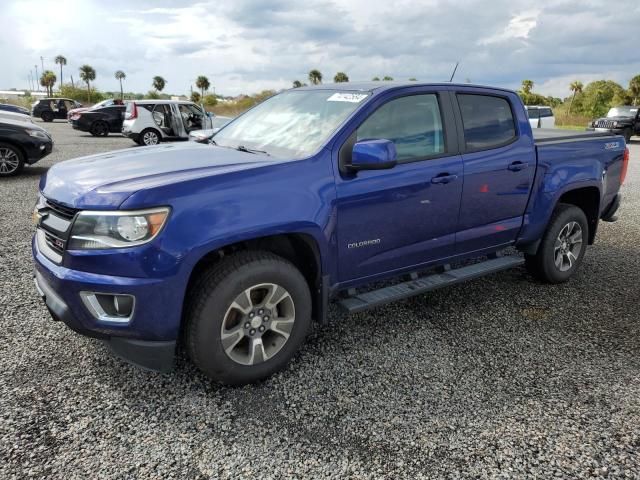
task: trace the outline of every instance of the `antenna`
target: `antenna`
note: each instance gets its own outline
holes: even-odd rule
[[[460,62],[456,62],[456,64],[450,78],[449,83],[451,83],[452,82],[458,67],[459,63]]]

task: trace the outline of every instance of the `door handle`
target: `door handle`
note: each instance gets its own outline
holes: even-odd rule
[[[520,171],[528,167],[528,163],[527,162],[515,161],[508,166],[508,170],[513,171]]]
[[[451,182],[457,179],[457,175],[450,175],[447,173],[441,173],[431,179],[431,183],[436,184],[446,184]]]

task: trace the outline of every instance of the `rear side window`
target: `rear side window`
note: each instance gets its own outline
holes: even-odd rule
[[[516,137],[515,124],[509,102],[504,98],[494,96],[463,94],[458,94],[457,96],[462,116],[466,146],[467,150],[478,150],[494,148],[508,143]]]
[[[537,108],[527,107],[527,111],[528,117],[532,119],[536,119],[539,118],[540,110]]]
[[[545,109],[541,109],[541,117],[552,117],[553,115],[553,113],[551,109],[549,108],[543,108]]]
[[[405,162],[422,159],[444,153],[445,149],[442,122],[437,96],[433,94],[425,94],[402,97],[388,102],[382,106],[364,121],[357,131],[357,140],[374,139],[386,139],[392,141],[396,147],[398,161]]]

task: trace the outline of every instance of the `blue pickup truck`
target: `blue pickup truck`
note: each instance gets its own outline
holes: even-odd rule
[[[514,92],[496,88],[451,84],[411,84],[351,83],[292,89],[274,96],[232,121],[214,136],[211,144],[168,144],[117,151],[58,163],[42,177],[33,219],[37,226],[32,245],[36,284],[52,316],[83,335],[104,339],[118,355],[139,366],[163,371],[172,367],[176,345],[183,345],[192,361],[210,378],[228,384],[245,384],[263,379],[284,367],[302,343],[313,321],[327,323],[327,305],[333,301],[353,313],[523,264],[539,280],[556,284],[568,280],[581,265],[588,245],[593,243],[600,220],[615,221],[628,161],[625,139],[608,133],[531,129],[523,103]]]

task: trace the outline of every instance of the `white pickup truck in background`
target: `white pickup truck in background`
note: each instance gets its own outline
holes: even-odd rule
[[[527,113],[529,118],[529,122],[532,128],[555,128],[555,117],[551,107],[545,106],[526,106]]]

